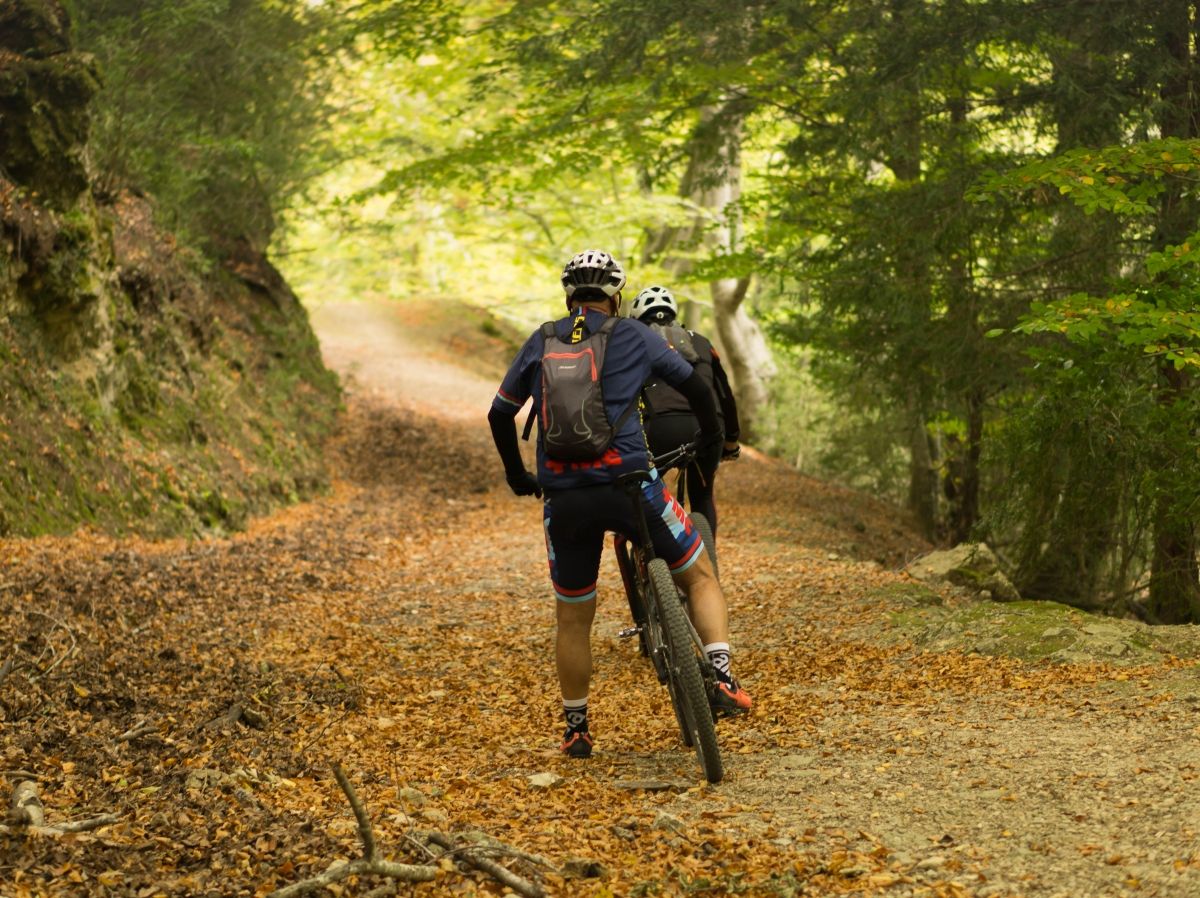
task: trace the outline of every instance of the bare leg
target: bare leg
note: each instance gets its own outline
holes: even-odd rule
[[[592,658],[590,644],[590,634],[597,602],[593,598],[583,602],[570,603],[559,600],[556,604],[557,628],[556,652],[557,670],[563,698],[567,700],[581,699],[587,697],[592,668]]]
[[[676,581],[688,596],[692,621],[705,645],[728,641],[728,618],[726,601],[719,583],[714,573],[707,552],[702,552],[697,561],[686,570],[675,575]]]

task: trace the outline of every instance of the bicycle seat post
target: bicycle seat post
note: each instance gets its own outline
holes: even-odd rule
[[[639,470],[625,473],[616,478],[618,485],[627,493],[633,505],[634,517],[637,524],[641,551],[647,560],[654,558],[654,551],[641,499],[642,484],[652,479],[649,471]]]

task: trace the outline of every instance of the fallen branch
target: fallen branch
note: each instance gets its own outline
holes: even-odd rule
[[[127,742],[139,737],[156,731],[156,725],[149,721],[145,721],[136,725],[116,738],[116,742]]]
[[[105,814],[97,817],[83,820],[56,824],[48,828],[61,833],[76,833],[94,830],[100,827],[118,822],[120,818],[114,814]]]
[[[397,894],[399,890],[399,885],[393,882],[389,882],[365,893],[361,898],[388,898]]]
[[[378,847],[369,816],[345,774],[340,764],[335,763],[332,768],[336,780],[348,799],[358,824],[358,832],[364,847],[364,859],[370,861],[378,858]]]
[[[466,863],[487,874],[527,898],[544,898],[546,893],[542,887],[516,874],[499,864],[482,856],[478,851],[472,850],[471,846],[457,844],[444,834],[437,832],[430,832],[427,837],[429,841],[445,849]]]
[[[521,850],[502,842],[486,833],[479,831],[472,831],[459,834],[463,845],[473,852],[481,853],[486,857],[509,857],[522,860],[532,865],[545,868],[556,873],[561,873],[558,867],[546,857]]]
[[[0,770],[0,776],[11,778],[19,778],[36,780],[40,778],[39,775],[33,772],[24,770]]]
[[[352,876],[371,875],[387,877],[407,882],[431,881],[436,878],[438,871],[436,867],[391,862],[381,859],[369,816],[340,765],[335,763],[332,767],[336,780],[349,801],[358,823],[358,832],[364,847],[364,858],[337,865],[314,877],[303,880],[270,893],[269,898],[291,898],[311,892]]]
[[[44,807],[38,794],[37,784],[29,779],[18,784],[13,792],[7,819],[9,825],[0,825],[0,834],[33,834],[55,836],[72,833],[80,833],[118,822],[119,818],[113,814],[106,814],[85,820],[71,821],[50,825],[45,825]]]
[[[42,827],[45,822],[43,806],[39,796],[36,782],[29,780],[24,780],[17,785],[12,794],[7,820],[11,823],[18,826]]]

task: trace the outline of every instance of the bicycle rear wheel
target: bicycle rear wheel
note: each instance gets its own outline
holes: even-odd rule
[[[714,575],[719,575],[716,542],[711,527],[710,523],[702,513],[689,513],[695,529],[700,533],[713,568]]]
[[[685,743],[693,746],[705,777],[710,783],[718,783],[723,778],[723,766],[717,742],[715,726],[704,685],[696,646],[666,561],[655,558],[648,563],[654,610],[661,623],[668,671],[669,689]]]

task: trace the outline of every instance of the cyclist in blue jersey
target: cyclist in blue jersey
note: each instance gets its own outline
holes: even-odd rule
[[[542,362],[546,339],[541,328],[531,335],[517,355],[494,398],[488,418],[509,486],[515,494],[544,496],[543,520],[552,585],[557,599],[556,661],[567,727],[560,749],[570,757],[589,757],[593,744],[586,711],[592,666],[590,635],[596,604],[598,570],[606,532],[618,532],[636,543],[639,534],[629,499],[615,482],[621,473],[651,469],[652,477],[642,487],[642,500],[656,554],[667,562],[676,580],[688,596],[691,615],[717,673],[718,685],[709,700],[717,714],[736,714],[750,710],[752,700],[731,674],[726,602],[700,538],[686,514],[665,487],[649,459],[640,414],[628,414],[649,377],[663,378],[689,400],[701,427],[703,441],[720,441],[722,433],[711,391],[698,373],[655,332],[630,319],[619,319],[610,332],[600,377],[607,420],[621,423],[607,450],[595,459],[566,461],[552,457],[545,450],[544,426],[539,426],[536,478],[526,470],[519,451],[515,415],[530,397],[536,410],[542,408]],[[608,318],[618,314],[626,278],[620,264],[607,253],[590,249],[575,256],[564,267],[561,279],[570,314],[554,323],[555,336],[566,342],[578,328],[597,334]]]

